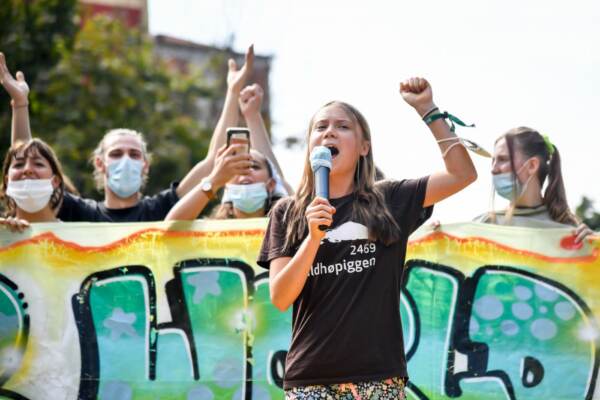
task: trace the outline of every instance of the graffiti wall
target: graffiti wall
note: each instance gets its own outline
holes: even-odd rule
[[[192,223],[120,224],[40,224],[20,236],[0,230],[0,399],[124,399],[282,399],[281,389],[286,350],[290,340],[291,312],[282,313],[269,304],[268,273],[254,264],[267,221],[261,219],[240,221],[199,221]],[[399,308],[403,321],[410,376],[408,395],[410,399],[600,399],[597,387],[600,301],[600,238],[577,246],[568,238],[568,230],[539,230],[456,223],[433,233],[425,226],[411,237],[402,299]]]

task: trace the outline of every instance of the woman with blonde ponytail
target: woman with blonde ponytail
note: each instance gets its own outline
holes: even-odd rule
[[[528,127],[519,127],[510,130],[496,140],[492,164],[492,171],[495,193],[510,201],[509,207],[502,211],[493,211],[475,219],[480,222],[543,228],[552,228],[570,226],[575,227],[576,242],[580,242],[593,232],[573,214],[568,205],[563,181],[559,151],[549,138]]]

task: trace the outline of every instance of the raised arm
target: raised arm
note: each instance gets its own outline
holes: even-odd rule
[[[24,74],[19,70],[16,74],[16,79],[14,79],[7,67],[4,54],[0,52],[0,82],[11,97],[12,115],[11,138],[11,145],[19,141],[27,142],[31,139],[31,135],[28,106],[28,100],[29,88],[25,80]]]
[[[331,206],[327,200],[322,198],[316,197],[308,207],[305,214],[309,230],[308,236],[306,237],[293,257],[282,257],[271,260],[270,267],[269,284],[271,301],[279,310],[284,311],[292,304],[300,294],[304,286],[320,244],[321,239],[325,236],[325,232],[319,229],[320,225],[330,226],[332,222],[332,217],[335,212],[335,208]]]
[[[438,119],[429,124],[429,128],[440,147],[441,151],[444,156],[445,170],[433,173],[429,178],[424,202],[425,207],[430,206],[458,192],[476,180],[477,173],[466,149],[461,145],[457,145],[457,140],[443,140],[456,137],[444,119]],[[431,85],[424,78],[411,78],[400,83],[400,92],[404,100],[415,109],[422,119],[429,112],[437,112],[433,99]]]
[[[227,148],[224,145],[218,152],[214,166],[207,179],[211,184],[211,191],[213,195],[222,187],[234,176],[240,174],[247,174],[251,165],[251,158],[248,153],[242,152],[243,145],[232,145]],[[195,220],[211,199],[211,194],[207,193],[200,184],[195,187],[179,200],[166,216],[164,220]]]
[[[226,142],[226,130],[228,127],[237,126],[239,117],[238,104],[238,97],[245,83],[253,68],[254,56],[253,46],[250,46],[246,54],[245,63],[243,67],[238,69],[236,62],[231,58],[228,63],[227,88],[223,109],[212,135],[207,155],[205,159],[197,164],[182,180],[177,189],[177,193],[180,198],[192,190],[205,177],[210,173],[214,165],[217,152]]]
[[[293,189],[285,179],[282,171],[273,150],[261,113],[261,108],[264,95],[263,89],[256,83],[245,88],[241,91],[239,99],[240,109],[250,131],[250,140],[253,148],[259,151],[270,160],[276,169],[278,175],[282,181],[282,183],[289,194],[293,193]]]

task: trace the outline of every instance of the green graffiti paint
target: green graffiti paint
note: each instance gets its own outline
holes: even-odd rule
[[[253,355],[253,398],[262,399],[283,399],[282,383],[286,351],[291,341],[291,326],[292,314],[290,309],[283,313],[278,310],[272,305],[269,294],[268,275],[264,273],[263,277],[258,277],[255,282],[255,291],[253,305],[253,313],[255,317],[256,324],[254,332]]]
[[[408,365],[411,382],[411,386],[406,391],[415,395],[416,387],[420,388],[419,393],[429,398],[446,399],[445,392],[446,369],[451,341],[450,336],[453,322],[455,306],[459,288],[458,279],[446,271],[427,268],[413,264],[409,270],[406,290],[413,299],[415,308],[410,310],[402,306],[405,341],[418,335],[419,345],[411,356]],[[410,321],[415,321],[418,317],[419,326],[411,326]]]
[[[244,399],[246,375],[246,349],[247,331],[250,327],[246,325],[247,321],[244,317],[248,311],[247,302],[249,290],[243,271],[224,267],[214,267],[208,266],[192,267],[188,266],[182,270],[181,275],[184,291],[184,297],[191,324],[194,340],[198,354],[200,375],[200,382],[217,398],[229,398],[238,391]]]
[[[486,343],[489,347],[488,370],[503,371],[512,384],[516,398],[542,398],[551,392],[554,399],[584,399],[588,392],[595,359],[593,338],[585,334],[594,330],[590,320],[586,315],[585,308],[577,298],[561,285],[543,278],[525,275],[521,272],[503,270],[485,269],[478,276],[471,317],[470,337],[474,341]],[[565,368],[570,372],[566,375]]]
[[[472,277],[464,277],[457,270],[428,262],[412,260],[408,264],[408,277],[401,309],[409,360],[408,364],[411,381],[407,390],[409,399],[441,399],[458,398],[462,400],[477,399],[591,399],[598,370],[597,337],[598,328],[589,308],[577,295],[561,284],[516,268],[500,266],[478,268]]]
[[[29,318],[27,310],[28,306],[24,298],[24,294],[20,292],[16,284],[1,274],[0,275],[0,388],[20,367],[28,339],[29,329]]]

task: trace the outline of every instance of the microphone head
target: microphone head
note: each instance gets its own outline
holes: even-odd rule
[[[332,157],[330,149],[324,146],[315,146],[311,152],[309,157],[310,161],[311,168],[314,173],[318,168],[323,167],[327,168],[331,171],[332,163]]]

